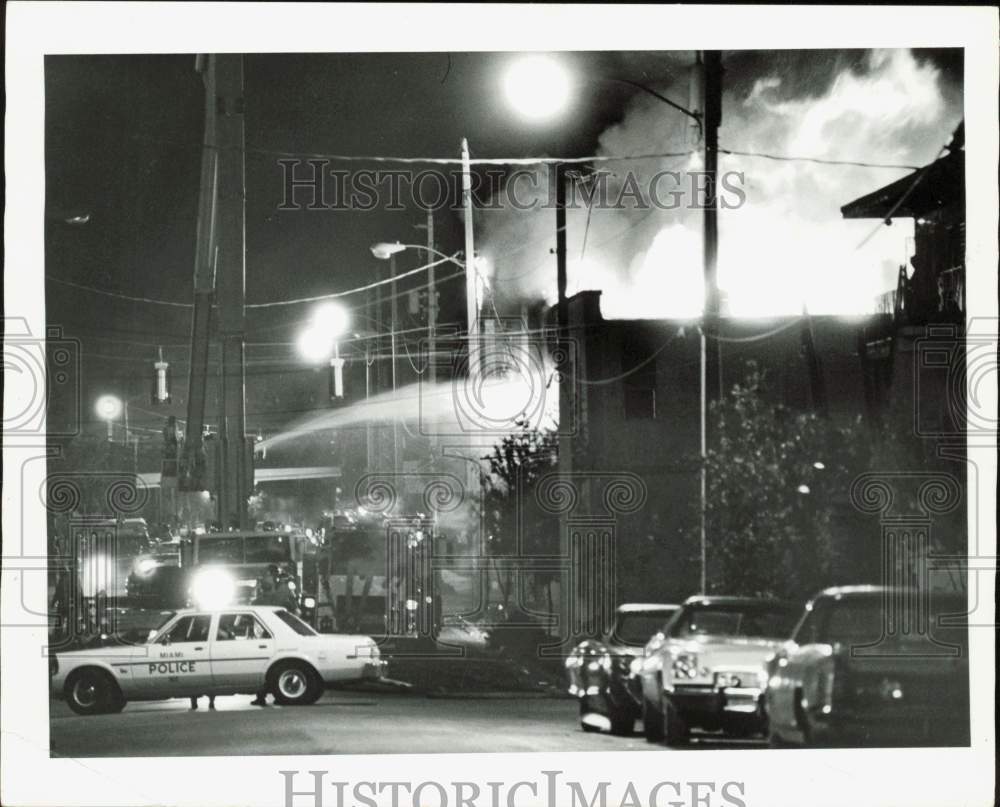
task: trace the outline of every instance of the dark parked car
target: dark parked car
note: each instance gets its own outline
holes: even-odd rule
[[[963,746],[969,744],[969,668],[964,617],[968,609],[965,594],[920,594],[916,590],[866,586],[828,588],[810,601],[792,637],[768,662],[768,685],[765,701],[771,745],[848,745],[857,747],[885,745]]]

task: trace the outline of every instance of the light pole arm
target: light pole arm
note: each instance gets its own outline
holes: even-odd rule
[[[406,249],[415,249],[422,250],[429,253],[434,256],[453,263],[462,268],[466,268],[465,262],[459,260],[452,255],[448,255],[438,250],[425,245],[417,244],[400,244],[400,246]]]

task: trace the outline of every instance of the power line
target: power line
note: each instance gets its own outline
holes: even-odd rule
[[[861,249],[880,230],[882,226],[890,223],[893,216],[896,212],[905,202],[920,183],[929,172],[929,168],[947,151],[950,143],[942,146],[933,162],[919,169],[914,177],[913,181],[908,188],[899,198],[883,219],[865,238],[860,241],[855,249]]]
[[[464,163],[460,157],[416,157],[385,155],[360,155],[276,149],[257,146],[247,146],[242,149],[245,153],[254,155],[336,162],[385,163],[408,165],[437,165],[460,166]],[[646,153],[631,155],[592,155],[583,157],[471,158],[469,165],[498,166],[519,166],[598,163],[607,162],[638,161],[689,156],[700,152],[694,148],[683,151]],[[898,164],[873,163],[860,160],[777,154],[719,148],[719,152],[729,155],[783,161],[886,169],[917,170],[919,166]],[[232,150],[237,148],[168,139],[138,133],[127,133],[127,138],[199,150],[209,148],[217,151]]]
[[[45,278],[50,281],[59,284],[97,294],[129,301],[185,308],[193,308],[192,304],[142,297],[127,295],[122,293],[114,292],[58,278],[50,274],[46,273]]]
[[[245,309],[259,309],[312,302],[343,297],[366,291],[380,286],[387,285],[447,262],[458,263],[454,255],[415,268],[401,274],[370,283],[359,287],[340,292],[295,299],[264,303],[246,304]]]
[[[760,341],[774,336],[796,325],[802,320],[802,316],[797,316],[791,320],[764,333],[743,337],[725,337],[718,333],[714,333],[706,331],[706,337],[715,341],[725,343],[750,343]]]
[[[301,298],[260,303],[246,304],[245,309],[260,309],[305,303],[348,296],[389,284],[447,262],[458,263],[456,256],[450,256],[413,269],[392,278],[387,278],[344,291]],[[97,294],[129,301],[170,306],[189,309],[194,306],[190,303],[183,303],[152,298],[134,296],[68,281],[46,273],[45,277],[52,282]],[[448,277],[452,277],[465,273],[460,272]]]
[[[781,155],[759,152],[742,151],[718,148],[719,153],[734,156],[757,158],[786,162],[805,162],[824,165],[862,167],[866,168],[896,170],[919,170],[919,166],[899,164],[892,164],[872,163],[863,161],[814,157],[808,156],[797,156]]]

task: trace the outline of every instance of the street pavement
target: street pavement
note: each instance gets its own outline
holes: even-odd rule
[[[215,711],[207,710],[207,699],[202,697],[198,711],[191,711],[187,699],[129,704],[121,714],[84,717],[75,715],[61,701],[50,701],[51,754],[60,757],[102,757],[349,754],[667,750],[647,743],[641,734],[641,723],[632,737],[618,737],[603,733],[584,733],[579,726],[577,705],[573,700],[559,698],[485,697],[438,698],[407,694],[329,692],[313,707],[252,707],[250,696],[217,697]],[[707,745],[730,748],[760,746],[753,743],[726,743],[713,740]]]

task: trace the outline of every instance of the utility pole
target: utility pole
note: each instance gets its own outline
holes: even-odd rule
[[[180,490],[195,491],[215,488],[215,480],[206,479],[206,460],[202,436],[208,387],[208,357],[211,338],[212,302],[216,303],[222,350],[222,394],[219,436],[217,506],[217,518],[224,526],[234,522],[241,528],[248,526],[248,500],[253,484],[253,445],[246,439],[244,307],[245,301],[245,185],[243,56],[236,54],[199,55],[195,67],[203,76],[205,91],[205,131],[203,145],[196,250],[187,425],[187,434],[178,477]]]
[[[428,270],[427,318],[428,342],[428,357],[426,366],[427,379],[432,389],[436,381],[436,322],[438,314],[437,305],[438,305],[435,272],[436,268],[431,260],[431,265]],[[428,206],[426,223],[428,255],[432,258],[435,254],[434,221],[433,210]]]
[[[391,384],[393,397],[395,399],[397,391],[397,345],[398,299],[396,291],[396,258],[394,253],[390,258],[390,317]],[[392,452],[393,472],[397,474],[400,470],[399,433],[399,418],[393,406],[392,425]]]
[[[561,358],[556,367],[559,383],[558,470],[562,484],[571,484],[574,467],[573,451],[578,423],[569,421],[575,417],[579,407],[575,397],[581,389],[575,382],[576,368],[572,366],[570,357],[577,354],[570,351],[568,339],[566,181],[564,166],[557,162],[549,175],[549,181],[555,183],[556,254],[557,282],[556,338],[553,346],[554,354]],[[561,617],[568,630],[574,630],[584,616],[580,601],[593,592],[584,591],[581,572],[585,563],[577,555],[579,551],[571,542],[570,512],[562,511],[559,517],[559,537],[560,555],[573,558],[569,572],[559,584],[566,587],[566,593],[559,598],[568,605],[568,610],[561,606]],[[550,187],[547,198],[552,199],[553,195]]]
[[[462,179],[464,216],[466,293],[468,350],[470,379],[478,376],[478,367],[479,355],[478,336],[479,316],[477,299],[473,220],[473,201],[471,185],[472,181],[469,147],[467,139],[463,138],[461,144],[462,164],[463,168]]]
[[[178,488],[183,491],[198,491],[207,489],[206,464],[203,435],[208,386],[208,367],[212,310],[215,294],[216,254],[215,236],[219,156],[216,120],[217,116],[216,55],[202,55],[196,59],[196,71],[201,74],[204,87],[204,132],[202,152],[193,291],[194,303],[192,316],[186,432],[178,469]]]
[[[722,83],[721,51],[705,51],[703,55],[704,61],[704,146],[706,193],[704,216],[704,253],[705,311],[710,334],[718,335],[721,310],[717,276],[718,250],[718,198],[717,194],[718,152],[718,131],[721,121]],[[715,338],[713,346],[708,352],[709,367],[706,374],[709,385],[707,396],[709,402],[720,400],[722,393],[722,368],[719,341]]]
[[[696,60],[695,72],[702,75],[703,98],[699,100],[703,132],[706,193],[703,223],[703,267],[704,289],[703,313],[700,337],[700,445],[701,459],[700,486],[701,509],[700,520],[700,591],[707,594],[707,488],[708,410],[712,402],[721,399],[722,389],[720,343],[718,339],[720,310],[717,279],[718,241],[718,211],[717,188],[718,153],[718,129],[721,122],[721,51],[704,51]],[[709,333],[714,337],[710,346],[706,340]]]
[[[374,290],[375,319],[374,354],[375,379],[374,388],[374,394],[378,395],[386,389],[385,377],[385,368],[383,354],[384,348],[382,337],[384,326],[384,310],[382,290],[383,286],[379,285]],[[375,424],[374,435],[374,471],[381,472],[385,470],[385,423],[381,419]],[[377,271],[379,280],[381,280],[382,271],[381,266]]]
[[[807,364],[809,374],[811,399],[814,413],[825,419],[828,415],[827,399],[821,365],[815,346],[814,334],[812,321],[807,305],[803,302],[802,316],[801,341]]]
[[[232,522],[241,529],[248,527],[248,501],[253,482],[252,451],[246,436],[245,374],[245,170],[243,56],[236,54],[215,55],[217,90],[217,114],[216,121],[219,146],[217,248],[217,298],[220,336],[222,344],[222,416],[220,426],[221,452],[218,518],[225,527]]]

